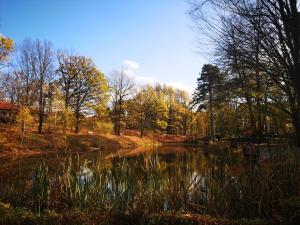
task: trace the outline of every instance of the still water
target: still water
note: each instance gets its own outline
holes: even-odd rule
[[[92,171],[95,166],[105,169],[109,168],[111,169],[116,168],[121,164],[127,163],[125,164],[130,167],[131,174],[137,177],[143,174],[143,169],[154,166],[161,171],[166,178],[171,177],[178,173],[179,170],[184,176],[191,177],[197,172],[203,170],[207,163],[212,160],[217,161],[220,163],[227,163],[234,164],[241,160],[241,154],[230,151],[230,153],[227,149],[211,148],[205,146],[185,145],[181,144],[177,145],[174,144],[170,145],[166,145],[153,148],[140,148],[129,151],[121,151],[108,153],[99,151],[90,151],[78,153],[64,152],[38,155],[17,157],[9,157],[0,159],[0,183],[7,183],[15,181],[13,180],[28,179],[34,172],[36,167],[42,164],[48,166],[50,174],[56,171],[61,164],[66,163],[72,159],[76,164],[79,171],[87,168]]]
[[[78,153],[65,152],[34,156],[2,159],[0,167],[0,199],[7,201],[19,206],[29,207],[36,211],[46,208],[57,210],[63,210],[76,207],[92,209],[99,208],[129,210],[140,207],[144,204],[143,208],[150,210],[170,210],[194,207],[208,203],[221,194],[225,184],[235,198],[241,198],[238,180],[235,175],[246,162],[240,152],[217,146],[204,146],[178,145],[174,144],[151,148],[142,148],[125,151],[102,152],[98,150]],[[196,210],[201,211],[201,207]]]

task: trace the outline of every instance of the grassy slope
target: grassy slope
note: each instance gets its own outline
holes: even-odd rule
[[[138,147],[143,147],[152,146],[153,144],[157,145],[160,141],[155,140],[150,136],[142,138],[139,137],[137,132],[127,131],[119,137],[111,134],[89,134],[83,131],[79,134],[69,133],[66,135],[59,133],[52,133],[38,134],[34,132],[26,136],[21,146],[21,138],[19,133],[16,128],[12,128],[5,134],[1,134],[0,138],[4,141],[0,145],[0,156],[11,156],[9,155],[19,156],[37,154],[47,153],[55,151],[64,150],[76,152],[82,152],[90,150],[95,150],[99,149],[107,151],[111,151],[128,149],[132,149]]]

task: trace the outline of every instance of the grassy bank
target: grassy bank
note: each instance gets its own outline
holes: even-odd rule
[[[126,131],[121,136],[117,136],[110,134],[97,134],[86,131],[82,131],[80,134],[68,133],[65,136],[61,133],[51,133],[39,134],[35,132],[26,135],[23,141],[17,127],[10,127],[5,134],[0,134],[0,156],[22,156],[47,153],[58,151],[82,152],[100,150],[104,152],[113,152],[117,150],[121,150],[132,149],[138,147],[150,147],[160,145],[161,141],[152,136],[147,136],[143,138],[139,138],[138,132],[130,131]]]

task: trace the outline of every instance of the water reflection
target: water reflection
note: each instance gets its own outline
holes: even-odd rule
[[[189,180],[194,180],[196,175],[204,171],[208,161],[219,161],[219,163],[233,163],[239,161],[239,155],[228,157],[228,154],[223,154],[222,151],[212,152],[207,151],[202,147],[173,145],[171,146],[163,146],[156,148],[151,151],[147,151],[133,155],[125,156],[127,154],[110,158],[106,158],[106,156],[98,152],[82,154],[81,155],[69,153],[64,154],[62,153],[56,154],[35,156],[16,159],[9,159],[2,162],[0,166],[0,183],[4,182],[13,182],[13,180],[27,179],[34,173],[32,173],[41,163],[46,165],[49,169],[49,173],[50,175],[57,172],[62,166],[68,164],[70,159],[71,158],[77,168],[77,172],[82,184],[93,178],[93,169],[100,167],[100,169],[110,169],[113,174],[117,173],[118,167],[126,162],[128,168],[130,168],[128,176],[133,176],[137,179],[147,179],[146,170],[159,170],[162,177],[166,179],[176,176],[180,176],[184,179]],[[197,183],[199,178],[199,174],[195,181]],[[90,162],[87,164],[84,162]]]
[[[89,183],[93,180],[93,173],[91,169],[87,167],[83,166],[80,166],[80,170],[78,174],[80,184],[81,188],[85,187],[83,186]]]
[[[192,210],[201,213],[212,213],[217,207],[220,212],[241,213],[242,216],[254,207],[249,203],[247,210],[241,212],[240,207],[252,197],[252,188],[255,195],[259,189],[260,179],[264,179],[262,167],[258,162],[244,160],[242,152],[235,151],[228,149],[188,146],[172,146],[163,146],[151,150],[123,152],[112,157],[98,153],[78,155],[74,154],[56,155],[26,158],[15,164],[9,161],[0,166],[1,170],[0,183],[0,199],[21,206],[29,207],[38,206],[38,210],[45,209],[64,210],[74,208],[86,209],[131,210],[140,208],[151,211],[172,210]],[[263,161],[271,157],[270,152],[261,152],[260,156]]]

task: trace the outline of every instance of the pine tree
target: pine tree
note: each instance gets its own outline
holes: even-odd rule
[[[197,108],[198,111],[207,110],[208,112],[210,124],[209,127],[209,135],[214,142],[215,138],[215,122],[214,115],[219,101],[225,97],[222,92],[223,88],[224,80],[224,76],[220,72],[219,67],[209,64],[205,64],[202,69],[200,76],[197,80],[197,86],[193,95],[192,106]]]

